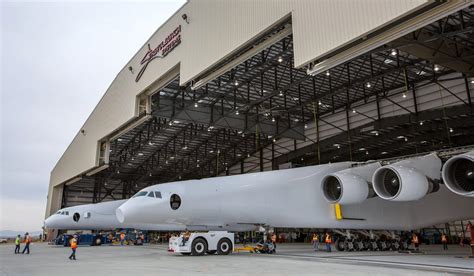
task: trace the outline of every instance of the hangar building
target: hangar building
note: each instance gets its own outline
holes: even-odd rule
[[[190,0],[163,24],[121,70],[51,172],[46,216],[63,207],[127,198],[146,186],[172,181],[238,174],[341,161],[360,161],[393,157],[448,148],[457,148],[474,144],[473,88],[474,84],[474,8],[469,1],[381,0],[339,1],[284,0],[278,1],[238,1]]]

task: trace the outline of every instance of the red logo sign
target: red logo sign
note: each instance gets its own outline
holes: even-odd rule
[[[166,39],[161,42],[156,48],[152,49],[148,43],[148,50],[143,58],[140,63],[142,66],[135,80],[137,83],[145,71],[149,63],[153,60],[157,58],[163,58],[172,51],[175,47],[181,43],[181,25],[179,25],[173,32],[166,37]]]

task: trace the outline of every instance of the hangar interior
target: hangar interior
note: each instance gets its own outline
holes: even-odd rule
[[[202,74],[186,86],[179,86],[179,75],[166,85],[154,91],[146,91],[137,102],[142,121],[109,139],[99,142],[99,162],[101,169],[83,175],[73,183],[63,185],[62,207],[128,198],[146,186],[166,182],[263,171],[343,161],[364,161],[378,159],[386,159],[432,151],[461,148],[474,144],[473,90],[474,86],[474,7],[470,6],[397,39],[327,70],[314,75],[306,68],[294,68],[292,26],[291,16],[287,18]]]

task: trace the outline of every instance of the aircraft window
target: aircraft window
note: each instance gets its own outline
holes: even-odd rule
[[[158,198],[162,198],[161,193],[162,192],[156,191],[155,192],[155,197]]]
[[[59,211],[55,214],[61,214],[61,211]]]
[[[89,212],[85,212],[84,214],[84,218],[90,218],[91,217],[91,213]]]
[[[154,193],[152,190],[150,193],[149,191],[148,197],[154,197]]]
[[[73,218],[74,221],[77,222],[78,222],[80,218],[80,214],[78,213],[74,213]]]
[[[181,203],[181,199],[179,195],[175,194],[173,194],[170,199],[170,205],[173,210],[177,210],[180,206]]]
[[[63,211],[62,210],[61,215],[65,215],[65,212]]]
[[[146,196],[148,192],[146,191],[143,191],[139,192],[132,197],[133,198],[137,197]]]

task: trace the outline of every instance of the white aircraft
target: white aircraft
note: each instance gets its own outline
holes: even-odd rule
[[[117,208],[127,200],[118,200],[114,201],[92,204],[80,205],[71,207],[63,208],[47,218],[44,222],[44,226],[49,229],[85,230],[112,230],[120,228],[127,228],[145,230],[168,231],[181,231],[185,229],[183,225],[159,224],[147,224],[143,223],[133,224],[123,224],[118,221],[115,214]]]
[[[474,151],[456,156],[446,162],[442,173],[445,186],[441,182],[442,162],[436,154],[410,158],[382,166],[380,162],[361,164],[346,162],[282,170],[168,183],[147,187],[121,205],[116,211],[118,222],[128,225],[146,224],[180,225],[191,230],[219,230],[238,231],[254,229],[258,226],[305,228],[412,230],[450,221],[474,218]],[[336,218],[335,205],[330,203],[339,203],[342,208],[342,218]],[[158,192],[162,197],[148,197],[151,192]]]

